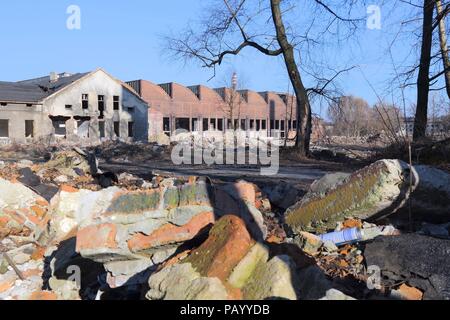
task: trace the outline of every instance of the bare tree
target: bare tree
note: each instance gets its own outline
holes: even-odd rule
[[[433,0],[424,0],[423,6],[422,42],[419,71],[417,81],[417,101],[414,125],[413,139],[416,141],[426,136],[427,119],[430,84],[430,69],[433,34],[433,18],[434,6],[435,4]]]
[[[399,138],[403,138],[402,140],[406,139],[404,136],[400,136],[397,134],[401,133],[402,121],[402,113],[400,109],[396,105],[387,103],[383,101],[380,101],[373,106],[372,110],[373,116],[373,120],[370,124],[370,128],[375,132],[379,132],[384,131],[388,134],[392,142],[400,142]]]
[[[448,98],[450,99],[450,61],[447,43],[447,38],[445,20],[446,15],[450,12],[450,4],[448,4],[444,10],[441,0],[436,0],[436,7],[437,15],[436,19],[438,24],[439,35],[441,52],[443,64],[443,70],[445,77],[446,89]]]
[[[403,91],[409,87],[416,87],[417,96],[415,106],[413,139],[417,141],[426,136],[427,118],[430,100],[430,92],[442,91],[448,87],[447,74],[450,70],[445,66],[448,62],[448,53],[446,37],[447,33],[445,19],[450,11],[450,3],[446,0],[400,0],[389,2],[393,9],[399,9],[401,13],[397,12],[398,20],[396,24],[399,28],[392,41],[389,50],[395,73],[395,79],[391,84],[391,92],[395,91],[393,84],[398,84],[402,96],[401,100],[406,110],[406,103]],[[399,54],[399,50],[392,50],[396,45],[405,46],[405,41],[411,49],[404,55]],[[398,63],[393,63],[395,58]]]
[[[370,133],[370,122],[372,117],[372,113],[368,103],[364,99],[351,96],[344,96],[329,104],[328,114],[334,125],[334,134],[349,137],[356,137]]]
[[[307,88],[304,83],[300,69],[304,72],[306,67],[305,60],[311,49],[325,39],[326,34],[331,35],[335,40],[345,25],[348,31],[355,30],[357,22],[362,22],[363,18],[352,18],[352,10],[355,0],[338,0],[332,1],[312,0],[299,4],[289,0],[221,0],[213,1],[213,5],[207,12],[207,17],[200,24],[200,28],[188,28],[181,36],[167,37],[168,50],[185,59],[195,58],[199,60],[204,67],[214,68],[221,64],[227,55],[239,55],[244,48],[252,48],[267,56],[282,56],[291,83],[296,97],[296,104],[298,109],[297,116],[296,152],[300,155],[308,155],[309,151],[311,131],[311,107]],[[293,24],[286,22],[285,18],[289,17],[289,13],[296,5],[311,6],[314,11],[312,15],[304,14],[300,16],[295,16],[295,21],[299,18],[309,22],[300,29],[294,32]],[[325,94],[326,88],[343,71],[338,71],[323,82],[323,74],[319,85],[311,86],[316,94]]]
[[[292,128],[289,128],[289,124],[292,124],[292,120],[294,113],[294,107],[295,103],[294,101],[295,97],[291,94],[289,84],[286,92],[285,101],[286,108],[285,113],[285,124],[287,124],[288,129],[286,132],[284,139],[284,147],[288,146],[287,145],[287,142],[289,138],[289,133]]]

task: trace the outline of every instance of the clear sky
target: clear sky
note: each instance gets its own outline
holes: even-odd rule
[[[0,81],[14,81],[46,75],[51,71],[84,72],[100,67],[122,80],[146,79],[158,83],[174,81],[185,85],[204,84],[212,87],[221,86],[225,75],[233,68],[245,79],[248,88],[257,91],[286,91],[288,84],[284,64],[280,58],[266,57],[251,49],[245,50],[241,56],[228,58],[223,66],[219,69],[216,78],[208,81],[213,72],[194,63],[185,64],[164,55],[161,44],[161,37],[165,34],[182,29],[188,22],[196,19],[202,7],[202,0],[168,0],[164,1],[144,0],[117,1],[105,0],[43,0],[39,1],[23,0],[14,1],[0,1],[0,20],[1,40]],[[386,80],[391,74],[390,62],[385,53],[385,40],[383,36],[387,29],[363,31],[358,50],[353,47],[346,53],[347,59],[350,55],[360,67],[341,77],[340,83],[346,94],[351,94],[365,98],[371,104],[377,102],[377,98],[361,73],[381,92],[386,85]],[[70,30],[66,28],[67,7],[73,3],[81,8],[81,30]],[[413,102],[415,92],[407,92],[408,101]],[[324,115],[325,111],[316,107],[316,112]]]

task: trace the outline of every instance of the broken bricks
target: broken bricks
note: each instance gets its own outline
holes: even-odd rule
[[[362,231],[364,241],[387,235],[398,234],[396,228],[372,225],[360,220],[366,207],[357,205],[343,215],[337,214],[329,218],[315,220],[310,224],[316,235],[294,226],[297,235],[293,240],[274,234],[272,223],[280,227],[272,212],[272,207],[278,209],[282,206],[270,202],[254,184],[243,181],[213,184],[209,179],[156,176],[153,182],[131,183],[129,188],[122,185],[100,190],[78,189],[70,180],[58,179],[62,183],[49,205],[41,200],[33,210],[36,215],[45,217],[52,240],[41,246],[20,244],[20,250],[13,249],[14,243],[4,242],[19,270],[26,279],[21,281],[9,265],[0,260],[0,283],[4,289],[0,297],[8,299],[44,298],[71,299],[99,298],[103,289],[134,290],[150,287],[145,296],[149,299],[265,299],[271,298],[294,299],[349,299],[362,296],[332,287],[339,280],[362,276],[364,272],[364,246],[367,245],[369,258],[371,248],[379,239],[361,246],[336,244],[321,240],[319,230],[330,231],[338,225],[335,232],[356,228]],[[370,202],[361,201],[370,208],[380,206],[379,201],[388,199],[396,190],[391,184],[396,161],[388,161],[374,166],[366,176],[363,171],[355,175],[334,176],[313,184],[310,194],[300,202],[307,207],[312,195],[320,199],[329,195],[347,183],[352,176],[375,181],[373,187],[379,197]],[[418,299],[421,293],[425,299],[434,296],[416,279],[387,269],[386,274],[392,278],[390,299]],[[82,268],[84,288],[80,289],[67,277],[67,268],[72,264]],[[24,236],[32,234],[32,230],[17,231],[13,228],[8,231],[8,235],[18,234]],[[14,197],[6,197],[9,208],[17,206]],[[31,201],[22,203],[24,207],[32,206],[35,194],[31,191]],[[433,275],[433,285],[442,283],[442,277]],[[374,179],[369,175],[381,173],[388,177]],[[300,256],[309,258],[309,264],[299,263]],[[122,175],[120,180],[132,180],[135,178]],[[428,225],[422,232],[432,233]],[[445,236],[442,225],[438,233]],[[440,184],[441,191],[446,189],[445,184]],[[9,184],[20,184],[12,180]]]
[[[48,214],[48,202],[44,199],[28,188],[17,182],[11,182],[0,178],[0,240],[5,237],[10,235],[28,237],[34,241],[38,240],[46,230],[46,226],[50,218]]]
[[[247,299],[251,300],[273,298],[296,299],[296,294],[292,260],[287,256],[277,256],[269,259],[268,249],[253,240],[247,230],[244,222],[237,216],[228,215],[221,218],[210,231],[208,239],[198,248],[190,252],[188,256],[176,264],[171,265],[152,275],[149,280],[150,289],[146,296],[149,299]],[[180,286],[174,286],[176,282]],[[206,291],[210,295],[204,295]]]

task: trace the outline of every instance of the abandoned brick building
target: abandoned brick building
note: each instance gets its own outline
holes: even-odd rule
[[[146,141],[148,137],[148,105],[134,90],[124,83],[114,78],[100,68],[92,72],[72,74],[65,73],[59,74],[53,73],[45,77],[16,82],[0,82],[0,143],[43,141],[52,142],[62,139],[73,141],[97,142],[103,139],[117,139]]]
[[[232,89],[226,88],[213,89],[200,85],[186,87],[176,83],[169,83],[157,85],[147,80],[137,80],[127,82],[149,105],[149,136],[151,140],[163,132],[168,135],[179,128],[193,132],[222,131],[229,129],[239,129],[277,138],[282,138],[287,134],[292,135],[296,126],[296,102],[293,96],[271,92],[256,92],[249,90],[240,90],[234,95]]]

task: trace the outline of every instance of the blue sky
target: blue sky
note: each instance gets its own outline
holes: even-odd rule
[[[182,29],[187,23],[196,19],[202,7],[201,0],[168,0],[164,1],[142,0],[118,1],[96,0],[44,0],[38,1],[24,0],[0,1],[0,24],[2,49],[0,63],[0,81],[15,81],[45,75],[52,71],[82,72],[101,67],[116,77],[123,80],[146,79],[158,83],[173,81],[186,85],[203,84],[213,87],[222,85],[224,77],[233,69],[243,76],[249,89],[260,91],[286,91],[288,84],[284,64],[280,58],[266,57],[251,49],[246,50],[239,57],[230,57],[218,70],[216,78],[208,82],[213,73],[193,62],[186,65],[163,54],[161,43],[162,35]],[[339,82],[344,92],[365,98],[371,104],[377,102],[377,98],[361,73],[363,73],[381,94],[386,86],[386,81],[392,71],[384,49],[386,44],[385,29],[380,30],[364,30],[358,48],[353,47],[343,51],[342,59],[349,59],[361,67],[341,76]],[[66,29],[67,7],[73,3],[81,8],[81,30],[70,30]],[[414,90],[406,94],[409,102],[413,102],[415,95]],[[325,115],[324,109],[316,106],[314,111]],[[307,84],[311,79],[305,78]]]

